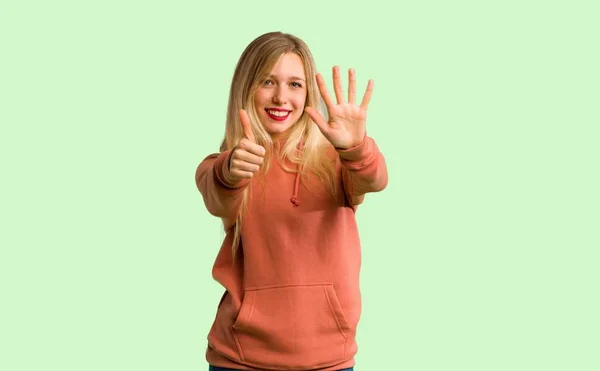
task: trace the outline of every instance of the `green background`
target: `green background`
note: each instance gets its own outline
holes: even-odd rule
[[[356,68],[359,88],[371,77],[376,82],[366,127],[388,160],[389,184],[385,192],[368,195],[357,215],[363,246],[362,290],[364,303],[358,338],[357,371],[400,370],[600,370],[599,271],[600,225],[599,136],[599,8],[594,1],[520,1],[302,2],[100,1],[0,1],[0,107],[2,175],[0,252],[0,370],[208,370],[204,356],[206,337],[223,290],[211,277],[212,265],[224,235],[220,221],[208,214],[193,180],[197,164],[208,154],[217,151],[223,135],[228,90],[235,64],[245,46],[259,34],[277,29],[304,38],[331,87],[330,67]]]

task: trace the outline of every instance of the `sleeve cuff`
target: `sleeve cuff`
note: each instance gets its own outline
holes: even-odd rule
[[[346,149],[336,149],[343,163],[347,166],[353,168],[360,168],[366,166],[374,159],[377,152],[377,148],[372,138],[371,138],[366,135],[365,136],[362,142],[356,146]]]

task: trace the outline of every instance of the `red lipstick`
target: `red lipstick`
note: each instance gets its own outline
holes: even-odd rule
[[[289,116],[291,112],[291,111],[285,109],[277,108],[266,108],[265,110],[270,119],[281,122],[286,120]],[[285,115],[281,116],[275,115],[270,112],[274,112],[272,111],[285,113]]]

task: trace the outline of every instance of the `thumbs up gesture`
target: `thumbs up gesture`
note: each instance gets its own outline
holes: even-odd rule
[[[241,109],[240,112],[240,116],[244,134],[244,136],[233,150],[229,165],[231,177],[233,181],[240,181],[244,179],[251,178],[260,168],[263,163],[266,151],[264,147],[257,144],[254,137],[251,127],[250,120],[245,110]]]

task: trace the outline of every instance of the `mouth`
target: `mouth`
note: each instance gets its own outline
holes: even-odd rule
[[[291,112],[292,111],[280,109],[275,109],[269,108],[271,109],[265,109],[265,110],[267,114],[272,120],[279,121],[285,121],[289,116]]]

